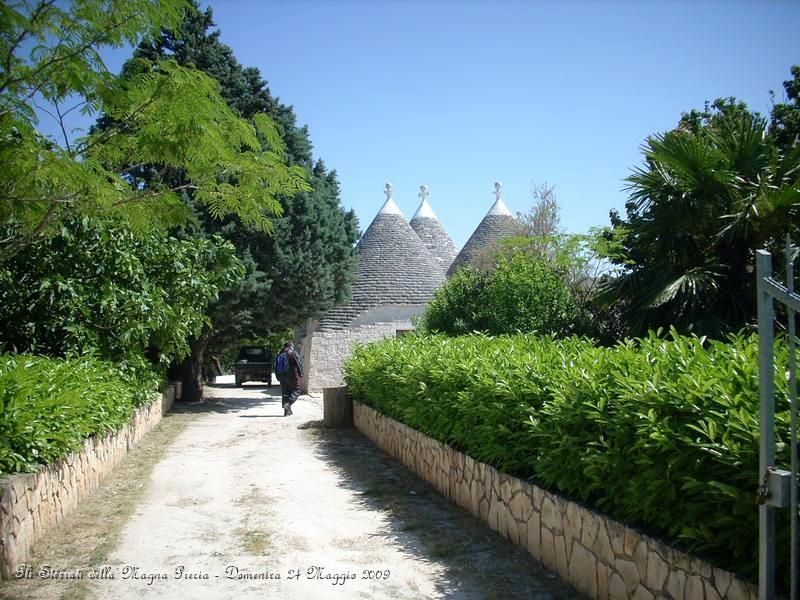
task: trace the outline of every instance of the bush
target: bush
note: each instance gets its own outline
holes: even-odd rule
[[[0,355],[0,475],[16,472],[32,472],[41,464],[50,463],[80,449],[85,438],[117,430],[127,423],[135,407],[151,401],[156,388],[157,379],[132,381],[114,365],[91,357],[56,359],[21,354],[17,355]]]
[[[758,345],[755,337],[731,337],[726,344],[673,335],[670,341],[654,335],[602,349],[586,339],[526,336],[490,337],[475,335],[452,338],[413,335],[357,348],[345,366],[346,380],[353,398],[503,471],[528,479],[594,506],[623,521],[667,537],[685,549],[706,555],[719,565],[747,574],[754,574],[758,531],[754,492],[758,476]],[[789,464],[789,424],[785,345],[776,344],[776,390],[779,463]],[[782,548],[788,548],[788,528],[780,527]]]
[[[468,268],[459,271],[442,286],[428,305],[418,324],[425,331],[457,335],[479,331],[495,334],[523,332],[551,333],[560,336],[573,334],[582,322],[581,313],[574,296],[565,282],[565,275],[541,258],[522,251],[497,255],[497,264],[490,273],[480,273]]]
[[[180,358],[188,353],[187,339],[198,332],[206,322],[205,309],[220,290],[231,286],[242,274],[241,262],[236,259],[232,245],[218,238],[211,240],[180,240],[157,233],[135,235],[130,227],[97,219],[69,217],[56,235],[35,242],[21,250],[13,260],[0,265],[0,350],[57,356],[92,352],[131,371],[146,371],[152,363],[165,367],[172,358]],[[3,227],[4,236],[13,227]]]

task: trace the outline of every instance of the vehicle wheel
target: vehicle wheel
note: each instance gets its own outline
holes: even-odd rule
[[[242,385],[242,383],[238,377],[236,377],[235,380],[235,386],[237,387],[241,387]]]

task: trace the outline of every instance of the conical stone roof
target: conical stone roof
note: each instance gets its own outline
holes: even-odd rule
[[[383,305],[419,305],[423,308],[432,297],[433,293],[445,280],[444,273],[434,258],[408,223],[390,196],[359,241],[357,248],[357,265],[350,299],[346,304],[332,309],[321,319],[318,330],[324,331],[345,329],[362,313],[372,308]]]
[[[423,199],[417,211],[410,221],[410,226],[416,233],[424,245],[432,255],[438,264],[442,272],[446,273],[456,256],[458,251],[451,238],[433,211],[424,195]],[[427,189],[423,193],[427,196]]]
[[[454,260],[447,272],[448,277],[460,268],[472,264],[480,253],[501,239],[507,237],[511,237],[519,234],[517,222],[503,201],[498,188],[497,189],[497,199],[493,205]]]

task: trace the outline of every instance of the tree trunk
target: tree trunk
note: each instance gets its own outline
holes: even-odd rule
[[[224,373],[218,358],[217,356],[213,356],[212,358],[214,366],[215,369],[218,375],[223,375]]]
[[[205,328],[199,337],[193,338],[190,342],[191,353],[184,360],[182,364],[182,396],[185,401],[199,401],[203,399],[203,367],[205,350],[211,335],[211,329]]]

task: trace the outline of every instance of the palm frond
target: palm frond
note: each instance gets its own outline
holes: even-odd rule
[[[707,267],[697,268],[660,283],[654,291],[649,302],[649,307],[654,308],[660,307],[674,300],[680,295],[686,296],[690,298],[706,297],[719,289],[719,283],[720,273]]]

